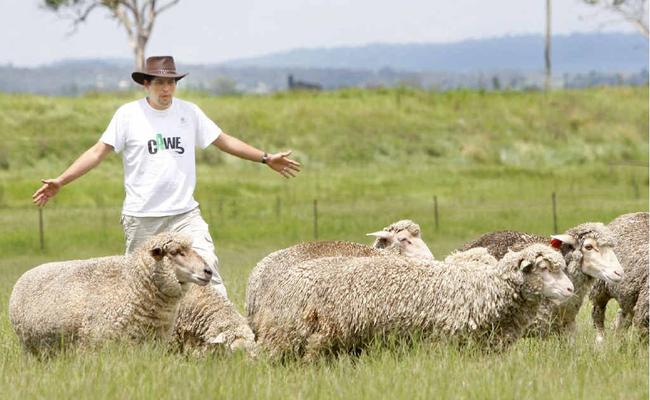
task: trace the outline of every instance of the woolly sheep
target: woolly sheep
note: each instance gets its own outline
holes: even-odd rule
[[[264,301],[264,292],[260,289],[273,281],[277,271],[307,260],[326,257],[341,256],[357,257],[387,255],[392,254],[433,260],[433,256],[426,244],[421,238],[419,225],[410,220],[400,220],[377,232],[367,234],[376,237],[373,247],[357,243],[344,241],[326,241],[301,243],[272,253],[259,262],[250,274],[246,294],[246,311],[248,315],[253,315]]]
[[[399,338],[406,338],[415,333],[434,340],[448,340],[460,342],[475,341],[492,348],[503,348],[513,342],[533,318],[542,299],[548,297],[560,301],[570,297],[573,287],[563,271],[565,260],[548,246],[537,244],[516,253],[510,252],[495,266],[457,265],[452,268],[446,264],[396,256],[332,257],[313,259],[278,270],[270,283],[260,289],[267,300],[255,313],[249,315],[260,346],[273,356],[296,355],[311,359],[323,353],[361,349],[376,338],[383,339],[394,335]]]
[[[575,287],[575,296],[560,305],[544,302],[535,320],[528,329],[526,335],[531,336],[546,336],[550,334],[559,334],[570,333],[575,330],[575,319],[586,295],[589,291],[595,279],[601,279],[611,282],[619,282],[623,275],[623,270],[613,250],[616,239],[614,234],[601,223],[584,223],[568,230],[563,234],[551,236],[551,242],[564,256],[566,264],[566,272]],[[531,243],[548,243],[549,239],[539,236],[525,233],[509,231],[500,231],[486,234],[462,247],[463,251],[478,246],[487,248],[489,252],[497,258],[503,257],[508,248],[516,250]]]
[[[276,278],[277,274],[302,262],[314,259],[335,256],[362,257],[383,255],[382,251],[369,246],[357,243],[342,241],[321,241],[301,243],[272,253],[262,259],[250,273],[246,293],[246,312],[249,317],[248,321],[254,333],[256,331],[255,322],[249,316],[255,315],[260,308],[273,302],[268,297],[270,287],[279,283]]]
[[[9,316],[14,329],[23,347],[36,354],[56,349],[63,345],[78,345],[83,348],[99,344],[108,340],[123,340],[138,342],[151,338],[167,339],[171,331],[179,302],[190,283],[205,285],[211,280],[211,271],[200,256],[191,248],[191,238],[178,234],[164,233],[153,237],[130,255],[59,262],[43,264],[28,271],[21,276],[15,285],[9,301]]]
[[[400,247],[400,254],[410,257],[432,260],[435,258],[426,244],[421,237],[421,231],[419,225],[410,220],[400,220],[379,231],[367,234],[376,238],[372,247],[380,249],[385,249],[399,245]]]
[[[649,320],[648,311],[648,281],[649,259],[648,255],[649,247],[649,215],[646,211],[621,215],[608,224],[608,228],[619,238],[615,251],[622,264],[625,274],[623,279],[618,283],[596,282],[590,294],[590,299],[593,305],[592,314],[592,319],[597,332],[596,340],[600,342],[604,340],[604,322],[607,303],[612,298],[616,299],[621,307],[617,316],[616,329],[626,329],[632,322],[647,341]]]
[[[447,264],[453,265],[462,263],[465,264],[471,263],[479,265],[496,265],[499,261],[489,253],[488,249],[481,247],[476,247],[463,251],[457,251],[453,252],[445,258],[444,263]]]
[[[257,352],[254,335],[247,323],[246,319],[237,311],[233,303],[220,293],[216,291],[211,285],[200,287],[191,287],[181,301],[173,332],[173,340],[181,351],[201,355],[225,346],[229,351],[244,350],[250,357],[255,357]]]

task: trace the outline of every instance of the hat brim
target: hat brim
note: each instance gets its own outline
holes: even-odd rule
[[[188,75],[188,73],[182,74],[164,74],[166,75],[158,74],[153,74],[141,72],[133,72],[131,76],[134,81],[142,86],[144,84],[144,80],[148,77],[174,78],[177,81]]]

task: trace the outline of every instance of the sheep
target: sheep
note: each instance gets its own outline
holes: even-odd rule
[[[190,353],[198,356],[207,354],[212,351],[224,347],[230,351],[243,350],[250,358],[255,358],[257,353],[254,335],[246,320],[236,309],[233,303],[226,297],[214,289],[212,285],[190,288],[180,304],[172,335],[172,340],[180,351]]]
[[[339,256],[361,257],[393,254],[433,260],[433,256],[426,244],[421,238],[419,225],[410,220],[400,220],[379,231],[366,234],[376,238],[372,246],[346,241],[325,241],[301,243],[285,249],[279,250],[269,255],[259,262],[249,276],[246,294],[246,309],[247,315],[253,315],[264,301],[262,287],[272,282],[277,271],[307,260],[326,257]]]
[[[433,260],[435,259],[433,255],[426,244],[422,239],[420,234],[421,232],[419,225],[410,220],[400,220],[379,231],[366,234],[376,238],[371,247],[382,249],[388,249],[397,245],[401,246],[400,254],[411,257]]]
[[[9,316],[14,330],[24,348],[35,354],[43,354],[69,345],[81,348],[90,348],[111,340],[122,340],[135,343],[150,339],[168,340],[171,332],[179,302],[191,283],[204,286],[210,281],[212,273],[204,261],[191,247],[191,238],[181,234],[163,233],[151,238],[132,254],[125,256],[115,256],[49,263],[38,266],[24,273],[15,284],[9,302]]]
[[[488,249],[481,247],[476,247],[463,251],[455,251],[453,252],[445,258],[444,263],[450,265],[465,263],[473,263],[479,265],[495,265],[499,262],[494,256],[489,253]]]
[[[560,334],[573,333],[575,329],[575,319],[586,295],[597,278],[610,282],[617,282],[621,280],[623,275],[623,270],[613,250],[616,239],[614,234],[601,223],[585,223],[570,229],[560,235],[552,235],[550,243],[561,252],[565,259],[567,267],[566,272],[575,287],[575,295],[569,300],[558,306],[547,301],[541,306],[537,316],[526,332],[526,336],[545,337],[551,334]],[[531,243],[548,243],[549,240],[541,236],[511,231],[500,231],[486,234],[462,247],[462,251],[477,246],[486,247],[490,253],[499,259],[508,248],[516,250]]]
[[[563,258],[547,245],[535,244],[519,252],[510,252],[495,266],[457,265],[451,266],[438,262],[395,256],[328,257],[308,260],[278,269],[271,282],[259,288],[266,300],[250,317],[259,345],[273,358],[295,355],[309,361],[322,354],[362,349],[375,339],[408,338],[415,333],[432,340],[447,340],[458,343],[477,342],[489,349],[504,349],[516,339],[533,318],[542,299],[546,297],[561,301],[569,297],[573,289],[571,282],[561,270],[565,267]]]
[[[608,228],[618,236],[619,241],[614,250],[621,261],[625,274],[623,280],[616,284],[599,281],[593,287],[589,296],[592,303],[592,320],[597,332],[596,341],[601,343],[604,339],[604,322],[607,303],[612,298],[616,299],[621,307],[617,316],[615,327],[619,330],[627,328],[631,322],[637,327],[642,338],[647,340],[649,320],[648,311],[648,281],[649,259],[648,255],[649,215],[646,211],[621,215],[608,224]]]
[[[255,315],[268,301],[267,296],[269,286],[277,283],[276,277],[278,273],[305,261],[327,257],[336,256],[362,257],[371,256],[380,256],[384,254],[381,250],[362,244],[343,241],[321,241],[302,243],[274,252],[263,258],[250,273],[247,286],[245,308],[248,316]],[[248,322],[253,331],[256,332],[255,321],[249,317]]]
[[[498,259],[502,258],[507,253],[511,246],[518,244],[522,245],[536,243],[546,243],[548,242],[547,238],[537,235],[514,231],[498,231],[487,233],[472,241],[465,244],[457,251],[465,251],[470,249],[479,247],[486,248],[491,255]]]

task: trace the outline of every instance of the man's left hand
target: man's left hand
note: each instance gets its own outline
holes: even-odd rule
[[[295,177],[300,171],[301,163],[287,157],[293,152],[289,151],[272,154],[268,154],[267,164],[268,166],[286,178]]]

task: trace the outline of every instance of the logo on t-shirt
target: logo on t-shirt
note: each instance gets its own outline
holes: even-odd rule
[[[163,137],[160,133],[156,135],[156,140],[150,140],[147,142],[148,150],[150,154],[156,154],[160,150],[172,150],[179,154],[184,154],[184,149],[181,145],[181,137]]]

